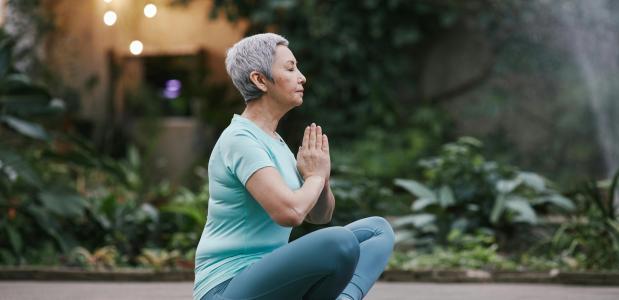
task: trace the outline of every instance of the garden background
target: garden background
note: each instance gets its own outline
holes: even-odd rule
[[[243,36],[265,31],[278,32],[287,38],[307,81],[304,105],[288,113],[277,129],[292,149],[297,149],[304,125],[316,121],[329,134],[332,151],[332,184],[337,203],[333,221],[327,226],[342,225],[369,215],[387,216],[396,230],[397,245],[388,267],[393,270],[458,269],[509,270],[619,270],[619,230],[617,184],[619,164],[619,89],[615,79],[619,76],[619,4],[613,1],[387,0],[383,1],[189,0],[132,1],[2,0],[0,50],[0,266],[62,266],[99,270],[132,267],[164,270],[193,269],[195,249],[206,220],[208,196],[207,165],[211,147],[234,113],[242,112],[244,103],[223,71],[224,51]],[[324,226],[305,224],[294,229],[291,240]],[[157,8],[153,17],[145,8],[149,2]]]

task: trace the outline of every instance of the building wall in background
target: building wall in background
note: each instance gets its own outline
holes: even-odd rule
[[[211,4],[211,0],[196,0],[187,5],[170,6],[167,0],[113,0],[110,4],[100,0],[51,0],[44,4],[54,11],[56,27],[48,39],[47,52],[47,59],[54,73],[61,77],[65,84],[78,90],[81,96],[80,116],[97,122],[105,116],[106,100],[109,92],[109,83],[108,52],[113,51],[117,57],[133,56],[129,51],[129,44],[134,40],[140,40],[144,46],[143,55],[170,55],[195,53],[200,49],[206,49],[209,59],[208,64],[211,71],[211,79],[220,82],[228,81],[224,65],[225,50],[241,38],[246,23],[231,24],[222,16],[215,20],[208,19]],[[114,10],[118,17],[114,26],[106,26],[103,22],[103,15],[108,10]],[[158,11],[154,18],[144,17],[143,8],[148,2],[157,5]]]

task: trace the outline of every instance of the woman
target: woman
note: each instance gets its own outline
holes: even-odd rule
[[[233,116],[231,123],[221,135],[212,152],[208,165],[210,195],[207,221],[196,252],[194,299],[258,299],[271,300],[308,299],[328,300],[335,299],[362,299],[382,272],[393,249],[394,236],[391,227],[383,218],[373,217],[360,220],[343,227],[332,227],[315,231],[288,244],[291,227],[300,225],[304,221],[316,224],[324,224],[331,221],[335,200],[329,184],[330,171],[329,140],[320,127],[313,123],[306,128],[296,158],[276,131],[279,120],[290,110],[302,104],[305,78],[298,68],[296,59],[290,50],[286,39],[272,32],[244,38],[228,50],[226,61],[227,72],[246,101],[246,108],[242,114]]]

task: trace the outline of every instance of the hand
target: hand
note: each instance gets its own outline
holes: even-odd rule
[[[302,143],[297,154],[297,167],[304,180],[311,176],[317,175],[322,177],[326,180],[329,180],[331,165],[330,160],[328,139],[326,135],[322,133],[322,129],[313,122],[311,125],[306,127]]]

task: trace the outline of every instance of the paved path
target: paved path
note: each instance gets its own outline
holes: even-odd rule
[[[532,299],[555,300],[619,300],[619,287],[592,287],[525,284],[445,284],[423,283],[394,283],[378,282],[364,300],[401,300],[412,299],[435,300],[460,300],[464,299],[483,300],[519,300]],[[120,300],[164,300],[191,299],[191,283],[120,283],[98,282],[58,282],[0,281],[0,300],[24,300],[37,299],[53,300],[82,299],[101,300],[105,299]]]

